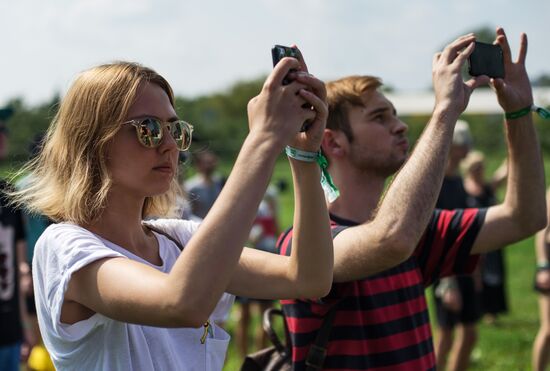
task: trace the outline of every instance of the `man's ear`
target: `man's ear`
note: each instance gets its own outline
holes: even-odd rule
[[[344,133],[340,131],[335,131],[331,129],[325,129],[323,139],[321,145],[324,154],[328,157],[343,157],[346,152],[347,139]]]

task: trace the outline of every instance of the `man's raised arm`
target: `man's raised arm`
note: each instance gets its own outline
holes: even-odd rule
[[[530,110],[533,100],[531,85],[525,67],[525,62],[527,50],[527,36],[522,33],[519,54],[516,62],[512,61],[510,47],[503,29],[498,27],[496,42],[502,47],[505,67],[505,79],[492,79],[491,84],[496,92],[499,103],[506,114],[505,128],[509,157],[509,169],[506,195],[503,203],[489,208],[487,214],[485,222],[473,247],[472,253],[481,253],[496,249],[525,238],[545,227],[546,221],[545,188],[544,170],[540,146]]]

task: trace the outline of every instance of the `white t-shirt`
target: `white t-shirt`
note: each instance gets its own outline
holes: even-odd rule
[[[235,297],[225,293],[210,317],[213,330],[203,345],[200,341],[205,328],[161,328],[120,322],[97,313],[88,319],[72,324],[60,323],[62,303],[72,274],[87,264],[106,257],[125,257],[153,267],[163,272],[169,272],[180,253],[179,248],[165,236],[155,233],[159,244],[159,254],[163,262],[162,266],[155,266],[115,244],[103,239],[87,230],[74,224],[62,223],[49,226],[37,242],[33,263],[33,278],[39,324],[44,341],[57,370],[222,370],[230,335],[214,323],[225,318]],[[147,222],[164,231],[185,246],[198,227],[198,223],[176,219],[151,221]]]

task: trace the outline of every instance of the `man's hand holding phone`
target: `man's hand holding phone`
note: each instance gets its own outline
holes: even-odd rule
[[[480,76],[484,75],[493,78],[504,78],[505,74],[503,56],[503,52],[500,45],[489,44],[476,41],[473,52],[469,55],[469,74],[472,76]]]

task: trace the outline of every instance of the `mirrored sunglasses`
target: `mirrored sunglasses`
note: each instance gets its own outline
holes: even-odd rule
[[[182,120],[178,120],[170,122],[164,122],[155,118],[145,118],[141,119],[136,119],[125,122],[122,124],[129,124],[135,127],[137,136],[140,143],[147,148],[155,148],[159,146],[162,140],[164,132],[163,127],[168,126],[170,134],[176,143],[179,151],[186,151],[190,146],[192,139],[193,126],[190,124]]]

